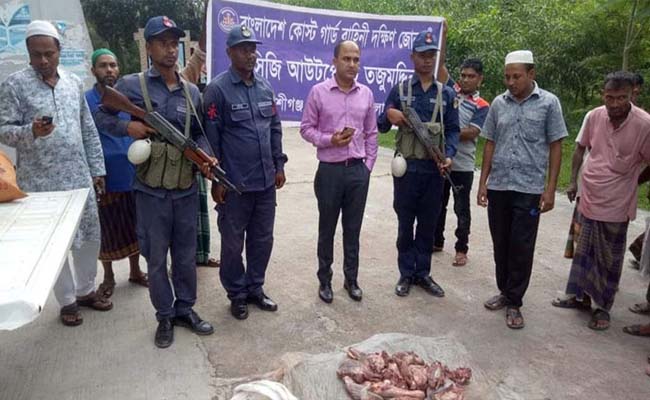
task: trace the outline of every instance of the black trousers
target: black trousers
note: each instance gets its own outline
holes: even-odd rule
[[[343,266],[344,274],[346,281],[356,281],[358,276],[359,258],[359,239],[369,186],[370,172],[362,160],[357,160],[347,165],[321,162],[316,173],[314,184],[315,194],[318,202],[319,216],[319,230],[317,254],[318,260],[318,270],[317,275],[321,284],[329,284],[332,278],[333,248],[335,232],[340,213],[342,217],[344,261]]]
[[[443,185],[443,179],[436,167],[431,160],[407,160],[408,169],[405,175],[399,178],[393,177],[394,189],[394,196],[393,207],[398,217],[398,233],[396,245],[398,252],[398,264],[400,276],[404,278],[427,278],[431,272],[431,262],[434,240],[434,235],[440,210]]]
[[[451,177],[455,185],[459,187],[458,193],[453,193],[454,201],[454,212],[457,218],[457,226],[455,233],[457,240],[455,244],[455,251],[463,253],[467,253],[471,222],[470,201],[470,196],[474,173],[473,171],[451,171]],[[445,239],[444,235],[446,214],[450,196],[451,186],[449,182],[445,179],[444,183],[442,205],[436,229],[434,244],[437,247],[443,247]]]
[[[488,190],[488,213],[489,225],[493,243],[497,286],[500,291],[508,300],[508,304],[518,307],[522,306],[522,300],[530,281],[536,239],[539,221],[539,201],[541,196],[537,194],[530,194],[512,191],[504,191]]]

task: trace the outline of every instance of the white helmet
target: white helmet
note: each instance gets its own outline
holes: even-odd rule
[[[150,156],[151,150],[151,141],[148,139],[144,139],[142,140],[136,140],[130,145],[127,153],[127,157],[130,162],[135,165],[141,164],[147,160]]]
[[[407,168],[407,164],[404,158],[401,153],[397,153],[393,159],[391,163],[391,171],[393,176],[398,178],[404,176],[406,172]]]

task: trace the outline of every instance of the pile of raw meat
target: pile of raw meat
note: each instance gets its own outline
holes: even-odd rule
[[[385,399],[400,400],[464,400],[464,386],[468,384],[472,374],[471,369],[467,368],[460,368],[451,370],[438,361],[428,364],[414,352],[400,352],[390,355],[386,352],[365,354],[350,347],[347,353],[347,357],[340,365],[337,371],[337,376],[344,381],[347,391],[353,400],[381,400]]]

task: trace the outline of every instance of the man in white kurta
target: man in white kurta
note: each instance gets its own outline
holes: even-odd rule
[[[60,39],[54,26],[44,21],[34,21],[27,27],[26,38],[30,59],[30,66],[9,76],[0,86],[0,142],[17,149],[17,180],[21,188],[28,192],[59,191],[86,188],[102,188],[105,171],[101,144],[85,99],[81,80],[76,76],[59,69]],[[82,319],[77,306],[84,306],[103,311],[111,309],[113,304],[95,293],[95,281],[100,240],[100,231],[95,192],[91,189],[72,249],[74,280],[67,259],[54,288],[56,297],[61,306],[61,320],[66,325],[74,326],[81,324]]]

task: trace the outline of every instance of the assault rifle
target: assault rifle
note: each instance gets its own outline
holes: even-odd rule
[[[147,112],[134,104],[124,95],[118,91],[108,86],[104,86],[101,98],[101,103],[111,109],[125,112],[141,120],[154,129],[158,135],[177,148],[182,151],[184,156],[198,166],[202,166],[205,162],[210,162],[210,157],[190,138],[186,137],[175,127],[157,112]],[[228,189],[240,194],[240,190],[230,181],[226,177],[226,172],[218,165],[211,168],[214,182],[223,185]]]
[[[416,111],[411,107],[406,107],[403,113],[407,121],[409,126],[415,133],[417,138],[427,151],[429,155],[434,161],[437,164],[443,164],[446,158],[439,148],[434,144],[427,127],[420,119]],[[456,186],[453,182],[450,173],[446,170],[442,168],[441,174],[449,183],[453,192],[456,193],[461,189],[461,186]]]

